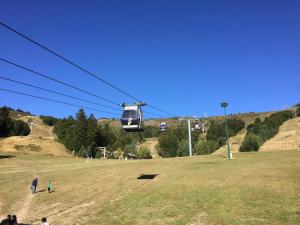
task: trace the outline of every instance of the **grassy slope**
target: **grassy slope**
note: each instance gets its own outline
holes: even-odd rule
[[[281,224],[300,224],[300,151],[285,151],[285,152],[257,153],[240,153],[236,155],[237,159],[229,161],[217,156],[199,156],[183,158],[163,159],[135,161],[101,160],[86,161],[82,159],[75,159],[59,157],[36,155],[32,156],[19,154],[12,158],[0,159],[0,188],[1,216],[8,213],[20,215],[23,223],[37,223],[42,216],[47,216],[51,224],[154,224]],[[29,186],[31,179],[37,175],[40,179],[39,190],[45,188],[48,181],[52,181],[55,189],[54,193],[41,192],[34,196],[29,193]],[[136,180],[139,174],[155,173],[160,174],[153,180]]]
[[[246,128],[239,132],[234,136],[228,139],[231,146],[231,149],[232,153],[235,153],[239,151],[239,148],[242,143],[243,142],[247,131]],[[259,117],[263,121],[266,116],[270,116],[273,112],[265,112],[261,113],[248,113],[237,115],[236,116],[241,119],[245,122],[245,127],[246,127],[251,123],[253,123],[255,119]],[[218,154],[227,155],[227,145],[224,145],[214,152],[214,154]]]
[[[262,151],[274,151],[296,149],[300,149],[300,117],[296,117],[287,121],[281,126],[280,127],[278,134],[263,144],[259,150]]]
[[[30,119],[34,121],[32,131],[30,135],[21,137],[19,136],[13,136],[8,138],[4,138],[0,139],[0,151],[11,152],[15,152],[17,151],[32,154],[49,154],[59,156],[70,156],[67,149],[60,143],[55,140],[55,135],[53,132],[53,127],[48,126],[44,124],[40,118],[35,116],[22,115],[14,113],[13,111],[12,118],[25,121],[26,123]],[[22,148],[16,149],[16,145],[22,146],[20,147]],[[34,148],[29,146],[34,145]]]

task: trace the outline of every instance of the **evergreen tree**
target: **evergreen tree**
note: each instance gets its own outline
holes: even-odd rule
[[[87,147],[87,121],[85,113],[83,109],[80,109],[76,115],[76,124],[74,130],[76,139],[75,137],[73,141],[74,143],[72,151],[73,150],[77,151],[82,147],[80,146]]]
[[[10,127],[12,126],[12,122],[9,116],[9,109],[7,107],[4,107],[0,108],[0,137],[5,137],[9,136],[10,132]]]
[[[86,140],[88,145],[95,144],[97,141],[98,133],[99,129],[98,131],[97,121],[93,114],[91,114],[87,120],[87,129]]]

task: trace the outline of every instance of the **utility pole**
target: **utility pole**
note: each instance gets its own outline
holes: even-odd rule
[[[192,156],[192,150],[191,135],[191,122],[189,118],[188,121],[188,128],[189,142],[189,156]]]
[[[229,141],[228,128],[227,118],[226,109],[226,108],[228,105],[228,103],[224,101],[222,102],[221,103],[221,107],[225,108],[224,109],[225,121],[225,127],[226,137],[228,152],[228,158],[229,160],[233,158],[232,157]]]

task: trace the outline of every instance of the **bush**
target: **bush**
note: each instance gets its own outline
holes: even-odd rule
[[[226,136],[225,125],[225,121],[221,123],[222,122],[217,122],[213,121],[210,126],[207,133],[206,138],[207,141],[217,141],[221,146],[225,144],[226,144]],[[228,129],[228,133],[229,137],[231,137],[235,135],[241,130],[245,127],[245,123],[241,120],[236,118],[232,118],[227,120]]]
[[[137,153],[138,158],[145,159],[150,159],[152,158],[149,150],[147,147],[144,146],[140,148]]]
[[[220,146],[218,142],[216,141],[209,141],[202,140],[198,141],[195,145],[195,150],[197,155],[201,155],[210,154],[217,150]]]
[[[251,133],[246,136],[244,141],[240,147],[239,151],[241,152],[245,152],[258,151],[262,143],[261,139],[257,136]]]
[[[83,158],[87,158],[87,154],[86,150],[84,146],[82,146],[79,151],[78,154],[78,156]]]
[[[300,116],[300,106],[298,106],[296,110],[296,115],[299,116]]]
[[[178,140],[174,133],[172,132],[167,132],[160,135],[159,140],[159,149],[158,154],[163,157],[176,157],[177,153],[178,145]]]
[[[178,146],[177,152],[177,156],[181,157],[184,156],[188,156],[189,154],[189,144],[188,140],[185,139],[181,141]]]
[[[60,120],[56,118],[51,116],[45,116],[41,115],[40,117],[42,120],[44,124],[51,126],[55,125],[55,124]]]
[[[97,151],[95,155],[95,158],[101,158],[101,152],[99,151]]]
[[[248,125],[247,129],[247,133],[245,139],[240,148],[240,151],[258,151],[259,147],[266,141],[273,137],[278,133],[279,129],[283,122],[293,117],[293,115],[291,111],[281,111],[273,114],[268,117],[265,118],[263,122],[258,118],[252,124]]]
[[[144,129],[143,134],[144,138],[149,138],[158,137],[160,133],[160,128],[155,126],[145,126]]]

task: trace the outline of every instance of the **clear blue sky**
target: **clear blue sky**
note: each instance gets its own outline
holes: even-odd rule
[[[220,101],[226,99],[229,103],[228,113],[276,110],[300,102],[300,1],[232,1],[228,0],[220,1],[66,1],[22,1],[9,0],[1,2],[0,13],[0,20],[65,56],[133,95],[138,97],[149,103],[179,115],[221,115]],[[31,68],[118,102],[132,102],[130,98],[108,87],[49,54],[4,28],[0,26],[0,56]],[[36,114],[44,114],[62,117],[75,114],[77,108],[2,92],[0,90],[0,104],[31,111]],[[77,92],[0,62],[0,74],[7,77],[40,86],[53,89],[95,101],[93,97]],[[25,87],[0,80],[0,86],[12,89],[92,107],[96,106]],[[97,117],[110,115],[95,112]],[[162,114],[145,107],[146,110]],[[93,111],[87,110],[88,115]]]

